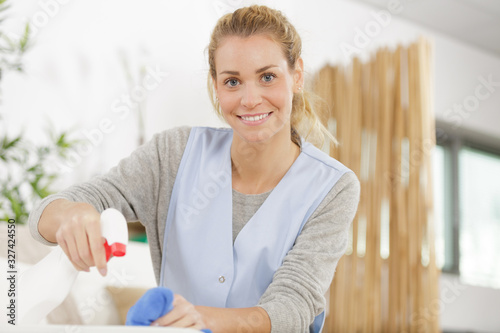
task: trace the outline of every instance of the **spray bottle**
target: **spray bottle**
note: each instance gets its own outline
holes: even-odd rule
[[[37,324],[44,318],[54,309],[63,302],[69,293],[74,282],[79,272],[73,266],[69,259],[60,247],[59,246],[35,265],[22,273],[19,279],[19,287],[18,302],[19,306],[18,319],[18,324]],[[128,241],[128,232],[126,220],[122,214],[116,209],[110,208],[102,212],[100,218],[101,230],[103,237],[107,240],[104,244],[107,262],[113,256],[124,256],[126,252],[126,248]]]

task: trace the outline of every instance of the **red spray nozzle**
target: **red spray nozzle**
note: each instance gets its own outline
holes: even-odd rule
[[[107,262],[113,256],[119,257],[126,255],[126,246],[128,242],[128,232],[126,220],[118,210],[110,208],[101,213],[101,229],[102,235],[105,239],[104,247],[105,247]]]

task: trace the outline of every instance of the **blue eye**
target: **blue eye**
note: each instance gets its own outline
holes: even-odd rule
[[[234,87],[238,85],[238,83],[239,83],[237,79],[229,79],[225,81],[224,84],[230,86],[230,87]]]
[[[262,80],[267,83],[271,82],[275,77],[276,79],[276,75],[271,73],[267,73],[262,76]]]

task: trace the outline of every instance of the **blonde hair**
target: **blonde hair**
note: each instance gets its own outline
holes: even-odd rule
[[[211,101],[218,116],[223,119],[222,112],[215,93],[213,82],[216,78],[215,53],[223,39],[230,36],[235,36],[245,38],[260,34],[268,36],[280,46],[290,69],[294,69],[297,61],[300,57],[302,45],[300,37],[294,27],[281,12],[265,6],[255,5],[238,9],[232,13],[226,14],[219,19],[212,33],[208,49],[209,72],[207,85]],[[317,108],[318,98],[310,92],[303,91],[294,94],[292,105],[291,121],[291,130],[292,140],[300,146],[300,135],[321,149],[326,137],[336,143],[335,139],[321,122],[322,115],[318,112],[323,108]]]

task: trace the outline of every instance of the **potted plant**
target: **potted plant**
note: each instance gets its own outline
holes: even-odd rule
[[[77,141],[68,139],[69,132],[56,133],[51,127],[46,130],[49,140],[47,144],[37,144],[27,139],[23,133],[13,137],[7,135],[5,122],[0,112],[0,221],[6,221],[13,218],[18,223],[25,223],[34,203],[52,193],[52,188],[59,175],[58,169],[54,167],[64,162]],[[6,0],[0,0],[0,85],[4,73],[10,70],[23,72],[22,58],[31,46],[29,35],[30,31],[29,24],[26,24],[23,35],[16,40],[6,34],[3,30],[2,24],[5,12],[10,7]],[[0,104],[1,102],[1,89],[0,91]]]

